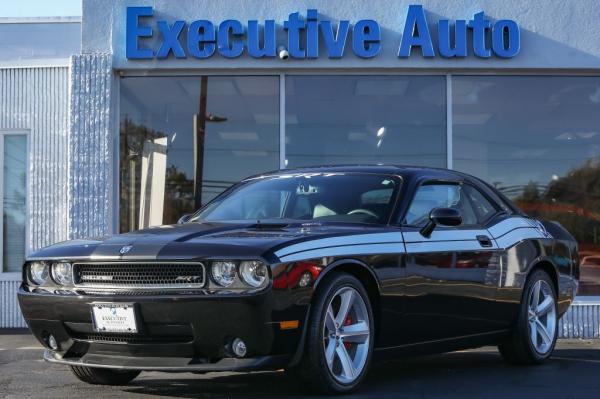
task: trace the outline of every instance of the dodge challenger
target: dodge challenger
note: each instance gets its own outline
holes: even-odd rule
[[[336,166],[277,171],[250,177],[231,187],[192,215],[186,215],[175,225],[159,226],[100,239],[73,240],[47,247],[31,255],[23,266],[23,282],[18,294],[22,312],[33,334],[45,346],[44,360],[69,366],[77,378],[90,384],[127,384],[145,370],[173,372],[242,371],[284,369],[305,386],[324,393],[346,393],[359,387],[372,361],[399,356],[441,352],[496,344],[503,358],[511,364],[539,364],[551,357],[558,334],[558,320],[568,309],[577,291],[579,275],[578,247],[574,239],[560,224],[528,217],[492,186],[467,174],[442,169],[394,166]]]

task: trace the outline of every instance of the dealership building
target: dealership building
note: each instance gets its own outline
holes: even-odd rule
[[[83,0],[83,18],[0,20],[0,205],[2,213],[0,280],[0,328],[24,326],[15,297],[23,259],[38,248],[67,239],[96,237],[177,221],[180,216],[193,211],[242,177],[270,170],[322,164],[404,164],[445,167],[473,174],[491,183],[519,205],[526,213],[561,222],[579,241],[582,269],[579,296],[559,328],[563,337],[600,337],[600,23],[600,11],[595,0],[445,1],[243,0],[220,2],[205,0],[125,0],[119,1]]]

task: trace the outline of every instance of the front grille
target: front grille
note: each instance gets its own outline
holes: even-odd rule
[[[199,288],[205,285],[205,266],[201,263],[175,263],[153,262],[146,263],[117,262],[113,263],[89,263],[73,264],[75,285],[81,287],[104,288],[145,288],[149,289],[164,288]]]
[[[180,289],[159,290],[153,289],[146,289],[142,290],[136,289],[129,290],[129,289],[120,290],[108,289],[89,289],[79,289],[75,292],[80,295],[97,296],[159,296],[176,294],[177,295],[195,295],[195,296],[208,294],[206,290],[194,289],[188,289],[184,288]]]
[[[167,336],[153,336],[129,334],[109,333],[72,333],[71,336],[76,340],[80,340],[93,342],[116,343],[136,344],[157,343],[187,343],[193,341],[193,336],[189,335]]]

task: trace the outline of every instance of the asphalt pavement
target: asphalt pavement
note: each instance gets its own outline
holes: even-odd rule
[[[600,340],[560,340],[551,361],[541,366],[531,367],[512,367],[504,364],[495,348],[489,347],[473,350],[374,364],[362,389],[347,398],[500,398],[505,399],[532,398],[569,398],[600,399]],[[295,382],[281,372],[229,373],[210,373],[202,375],[187,373],[172,374],[155,372],[144,372],[128,386],[120,387],[92,386],[78,381],[65,366],[45,363],[41,360],[42,348],[29,334],[8,334],[0,332],[0,398],[80,398],[84,399],[117,398],[246,398],[316,397],[304,394]]]

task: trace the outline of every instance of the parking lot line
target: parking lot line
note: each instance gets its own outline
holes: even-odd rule
[[[44,349],[40,346],[24,346],[26,347],[8,348],[0,348],[0,351],[15,350],[39,350]]]

